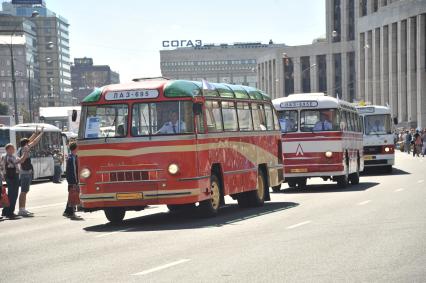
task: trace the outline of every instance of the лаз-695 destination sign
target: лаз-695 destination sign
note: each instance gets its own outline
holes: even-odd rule
[[[280,107],[285,108],[291,108],[308,107],[318,107],[318,102],[316,101],[289,101],[285,102],[282,102],[280,105]]]
[[[132,90],[114,91],[110,91],[105,94],[105,100],[111,101],[120,100],[144,99],[155,98],[157,98],[159,94],[158,90],[154,89],[141,89],[137,90]]]

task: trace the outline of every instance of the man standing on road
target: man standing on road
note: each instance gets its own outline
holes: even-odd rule
[[[63,216],[70,218],[72,220],[77,220],[82,219],[75,215],[75,204],[70,203],[70,197],[74,190],[78,190],[78,182],[79,184],[78,175],[78,161],[77,152],[78,148],[76,143],[70,143],[69,148],[71,153],[68,158],[66,165],[66,177],[68,184],[68,199],[65,210]]]
[[[38,132],[38,128],[36,128],[36,132],[29,138],[25,138],[21,139],[20,143],[20,147],[18,151],[18,156],[21,157],[26,154],[28,155],[28,158],[24,159],[26,160],[20,164],[21,168],[20,172],[20,176],[21,192],[19,198],[19,210],[18,215],[26,217],[33,215],[33,213],[29,212],[26,208],[26,198],[29,191],[32,180],[33,174],[33,167],[30,156],[29,156],[29,152],[32,148],[38,144],[42,137],[43,133],[43,126],[40,132]]]
[[[411,142],[412,138],[411,133],[407,130],[405,136],[405,140],[404,142],[405,152],[407,152],[409,155],[411,151]]]
[[[6,153],[1,156],[0,166],[3,176],[5,177],[10,205],[2,209],[2,215],[10,219],[14,219],[18,216],[14,213],[16,202],[18,197],[19,191],[19,164],[22,164],[29,156],[29,150],[25,150],[24,155],[20,158],[15,157],[15,146],[11,144],[7,144],[5,147]]]

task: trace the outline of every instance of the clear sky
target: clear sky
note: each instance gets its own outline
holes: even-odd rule
[[[136,77],[160,76],[159,50],[162,49],[162,41],[176,39],[200,39],[205,43],[224,43],[260,41],[266,43],[271,39],[276,43],[285,43],[289,45],[310,44],[312,40],[325,34],[325,0],[215,0],[211,1],[183,0],[95,0],[46,0],[47,8],[68,19],[70,26],[70,48],[72,57],[93,57],[95,64],[107,64],[120,73],[121,81],[128,81]]]

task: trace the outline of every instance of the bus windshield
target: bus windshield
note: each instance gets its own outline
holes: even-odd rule
[[[382,135],[391,134],[391,116],[388,114],[380,114],[376,115],[366,115],[364,119],[365,119],[365,134],[368,135]]]
[[[338,118],[338,113],[337,109],[320,109],[318,110],[302,110],[300,113],[300,130],[303,132],[310,132],[331,131],[336,131],[340,130]]]
[[[10,130],[8,129],[0,129],[0,147],[4,147],[6,144],[10,143]]]
[[[282,111],[279,111],[278,114],[279,120],[281,127],[281,131],[282,133],[291,132],[296,132],[298,129],[298,111],[296,110],[286,110]]]
[[[124,137],[127,133],[127,128],[128,106],[125,104],[119,104],[115,105],[108,105],[88,106],[83,109],[82,114],[82,121],[79,133],[79,138],[86,139],[91,139],[107,137]]]
[[[132,114],[132,125],[131,132],[132,136],[163,135],[173,135],[193,133],[194,132],[193,121],[193,114],[192,101],[166,101],[168,102],[144,103],[137,103],[133,105]]]

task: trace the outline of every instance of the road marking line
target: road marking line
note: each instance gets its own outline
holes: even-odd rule
[[[363,205],[367,204],[371,202],[371,200],[368,200],[358,203],[358,205]]]
[[[311,223],[311,221],[307,220],[309,221],[305,221],[297,224],[292,225],[287,227],[287,229],[291,229],[295,228]]]
[[[125,229],[111,232],[97,235],[94,237],[99,238],[115,234],[122,232],[126,232],[131,230],[130,227],[129,229]]]
[[[137,273],[131,275],[138,276],[145,275],[151,273],[165,269],[170,267],[184,263],[190,261],[190,259],[183,259],[163,265],[150,269]]]
[[[45,205],[30,207],[27,209],[31,210],[43,208],[47,208],[52,207],[61,206],[66,204],[66,202],[60,202],[62,203],[57,203]]]
[[[419,184],[424,182],[424,180],[418,180],[417,183],[419,183]]]
[[[400,189],[397,189],[393,192],[400,192],[406,189],[402,188],[398,188]]]

